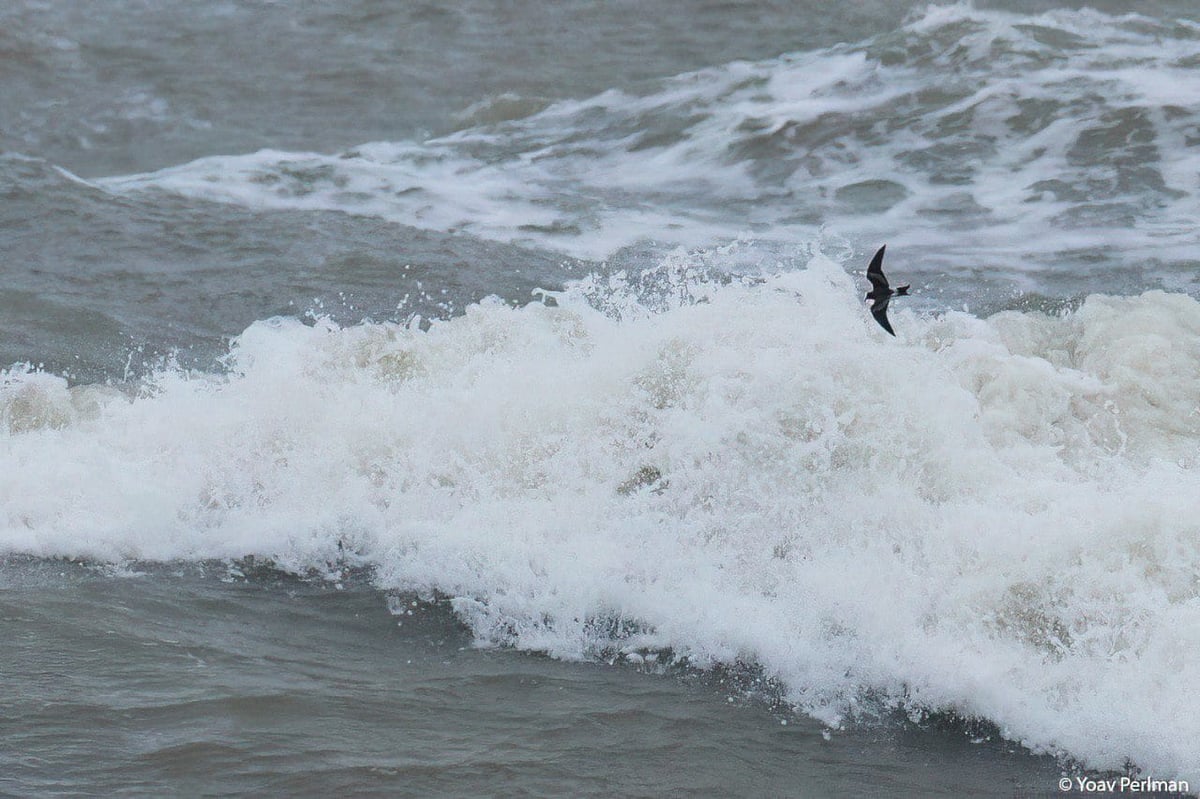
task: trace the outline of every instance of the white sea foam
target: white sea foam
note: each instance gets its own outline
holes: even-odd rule
[[[374,143],[337,155],[264,151],[249,155],[212,157],[156,173],[108,179],[111,191],[162,190],[254,207],[340,210],[377,216],[414,226],[538,244],[594,259],[646,239],[693,246],[734,237],[743,232],[788,243],[809,239],[821,224],[832,224],[851,239],[917,248],[957,266],[964,257],[1034,274],[1064,269],[1061,254],[1081,251],[1122,261],[1192,261],[1196,250],[1200,163],[1194,120],[1200,101],[1200,84],[1192,79],[1200,47],[1195,24],[1081,10],[1028,15],[980,10],[961,5],[932,6],[902,28],[865,41],[757,62],[735,62],[662,81],[640,93],[616,89],[582,100],[561,101],[523,117],[506,114],[442,138],[422,142]],[[496,101],[519,107],[519,98],[507,96]]]
[[[1032,748],[1069,752],[1096,768],[1120,768],[1128,757],[1152,775],[1200,780],[1200,724],[1191,702],[1200,689],[1200,304],[1183,295],[1092,296],[1073,314],[921,317],[897,307],[894,340],[875,327],[845,271],[826,258],[757,283],[708,283],[694,276],[701,257],[678,253],[664,263],[658,301],[638,300],[639,286],[620,275],[578,283],[549,305],[484,302],[431,327],[366,324],[347,328],[280,318],[253,324],[235,341],[222,377],[163,370],[135,397],[66,383],[51,375],[14,369],[0,383],[0,546],[4,551],[113,560],[265,556],[292,570],[321,569],[341,557],[373,566],[381,587],[448,594],[478,639],[578,658],[610,647],[636,653],[666,646],[699,662],[756,661],[806,711],[835,724],[875,702],[983,716]]]

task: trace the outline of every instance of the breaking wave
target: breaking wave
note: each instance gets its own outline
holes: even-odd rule
[[[1083,10],[1020,14],[955,5],[929,7],[900,28],[862,41],[755,62],[742,61],[547,107],[506,94],[466,110],[458,133],[421,142],[375,142],[334,154],[271,151],[207,158],[161,171],[100,181],[108,191],[164,191],[258,208],[334,210],[381,217],[411,226],[533,244],[596,260],[640,242],[706,247],[744,234],[794,245],[827,224],[864,248],[884,241],[921,255],[931,272],[968,273],[964,263],[1007,271],[1035,284],[1139,264],[1176,290],[1194,286],[1197,205],[1194,178],[1200,167],[1195,118],[1200,92],[1192,77],[1200,58],[1200,26],[1193,22]]]
[[[0,549],[12,553],[118,561],[264,557],[297,573],[349,564],[369,567],[380,588],[446,595],[481,643],[515,646],[569,658],[670,649],[696,663],[755,662],[803,710],[835,726],[878,705],[990,718],[1008,736],[1036,750],[1069,753],[1094,768],[1119,768],[1128,759],[1156,775],[1200,780],[1200,726],[1190,701],[1200,690],[1200,406],[1200,304],[1185,295],[1092,296],[1070,312],[922,315],[896,308],[897,340],[876,329],[844,269],[820,254],[805,267],[751,280],[708,277],[699,254],[678,251],[645,276],[595,276],[523,307],[485,301],[444,322],[349,326],[277,318],[254,323],[235,340],[219,375],[164,368],[132,393],[14,367],[0,378]]]

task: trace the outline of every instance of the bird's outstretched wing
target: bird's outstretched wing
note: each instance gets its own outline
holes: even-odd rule
[[[891,326],[887,316],[887,310],[889,303],[889,297],[884,297],[874,301],[871,306],[871,313],[878,323],[890,334],[895,336],[894,330]]]
[[[868,267],[867,276],[874,290],[886,289],[890,288],[888,282],[882,271],[882,266],[886,245],[882,245],[875,254]]]

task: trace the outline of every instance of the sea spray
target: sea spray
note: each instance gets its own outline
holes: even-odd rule
[[[1093,296],[1071,313],[895,314],[896,340],[876,328],[844,268],[819,255],[804,268],[747,280],[689,269],[682,253],[656,303],[610,279],[592,279],[519,308],[489,300],[429,326],[274,319],[253,324],[234,342],[221,375],[162,369],[136,395],[68,385],[53,375],[14,368],[0,386],[0,546],[10,552],[118,561],[259,557],[300,573],[346,558],[372,568],[381,588],[446,595],[481,643],[513,646],[576,659],[614,646],[644,652],[668,648],[696,663],[755,662],[801,709],[837,725],[868,703],[982,716],[1033,749],[1070,753],[1093,768],[1119,768],[1129,759],[1156,776],[1197,780],[1200,727],[1186,700],[1200,688],[1197,449],[1200,304],[1184,295]]]

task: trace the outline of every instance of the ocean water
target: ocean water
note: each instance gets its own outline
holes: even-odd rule
[[[1060,795],[1120,774],[1200,786],[1200,256],[1200,15],[1192,3],[857,3],[557,3],[552,5],[112,1],[102,18],[66,0],[14,0],[0,14],[0,561],[0,790],[15,795]],[[888,275],[914,292],[891,306],[895,339],[877,327],[863,304],[865,261],[886,242]]]

